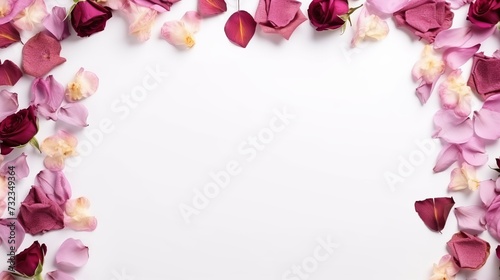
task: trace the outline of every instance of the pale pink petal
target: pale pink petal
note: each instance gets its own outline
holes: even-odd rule
[[[4,0],[2,4],[1,2],[0,9],[0,24],[4,24],[11,21],[15,17],[23,10],[27,7],[32,4],[34,0],[24,0],[6,1]]]
[[[457,144],[446,144],[442,149],[439,154],[435,165],[433,169],[434,172],[440,172],[445,170],[458,160],[459,160],[460,155],[460,151]]]
[[[44,191],[49,199],[57,203],[58,205],[63,206],[70,197],[72,193],[70,184],[62,171],[41,170],[35,178],[35,185],[41,187]]]
[[[70,36],[69,22],[67,16],[65,7],[54,6],[52,9],[52,13],[43,20],[43,24],[46,30],[50,32],[57,40],[61,41]]]
[[[479,191],[479,195],[481,200],[485,207],[489,207],[494,199],[498,194],[495,190],[496,184],[495,186],[495,181],[494,181],[490,179],[490,180],[481,181],[480,184]]]
[[[386,18],[390,17],[393,13],[401,9],[411,2],[411,0],[367,0],[365,5],[367,6],[367,9],[369,9],[370,13],[379,15],[381,17]]]
[[[44,162],[46,168],[52,171],[58,171],[64,169],[64,162],[66,158],[71,157],[77,155],[76,148],[77,142],[77,138],[70,134],[62,130],[59,130],[56,135],[48,137],[41,143],[40,148],[42,152],[46,155]]]
[[[97,90],[99,85],[99,80],[96,74],[92,72],[86,71],[82,66],[76,74],[73,79],[68,85],[66,91],[66,102],[74,102],[82,100],[89,97],[94,94]]]
[[[57,120],[57,116],[56,113],[61,105],[64,98],[64,94],[65,90],[63,85],[58,82],[54,79],[53,75],[49,75],[48,77],[44,78],[36,78],[33,82],[31,88],[31,96],[30,105],[34,105],[37,107],[38,113],[47,119]]]
[[[201,18],[198,12],[194,11],[187,11],[181,19],[184,23],[186,28],[191,32],[193,33],[197,33],[200,29],[201,22]]]
[[[96,229],[97,225],[97,219],[89,213],[90,201],[84,197],[80,197],[76,199],[71,199],[66,202],[65,207],[65,212],[66,214],[64,222],[66,227],[79,231],[92,231]]]
[[[63,157],[59,156],[47,156],[43,161],[45,168],[51,171],[60,171],[64,169],[65,165],[65,161]]]
[[[458,273],[460,269],[455,263],[452,256],[448,254],[442,257],[437,265],[435,263],[433,266],[433,273],[430,279],[428,280],[455,280],[454,276]]]
[[[453,210],[457,219],[458,225],[459,230],[475,235],[477,235],[486,230],[484,222],[484,216],[486,213],[486,208],[482,206],[471,205],[473,206],[467,206],[457,207]]]
[[[466,143],[460,145],[462,156],[465,161],[471,165],[477,167],[486,164],[488,157],[485,152],[485,144],[483,140],[478,137],[474,136]]]
[[[88,110],[83,104],[79,103],[68,103],[59,109],[57,116],[58,120],[74,126],[84,127],[88,126],[87,120],[88,116]]]
[[[155,21],[156,17],[158,13],[156,10],[146,7],[137,5],[133,2],[128,2],[123,6],[122,11],[125,15],[128,21],[129,25],[129,34],[135,36],[139,42],[144,42],[149,40],[151,34],[151,30]]]
[[[15,176],[16,180],[19,180],[24,178],[28,176],[30,171],[29,167],[26,160],[27,156],[25,153],[23,153],[11,161],[3,162],[0,166],[0,176],[9,176],[9,171],[10,171],[9,167],[14,167]]]
[[[478,111],[474,112],[474,129],[476,134],[480,137],[484,139],[491,140],[496,140],[500,138],[500,95],[493,95],[487,99],[483,104],[483,107]]]
[[[448,67],[454,70],[457,69],[467,62],[479,49],[480,48],[480,44],[467,48],[453,47],[451,47],[446,49],[443,54],[443,58],[445,62]]]
[[[468,141],[472,138],[473,134],[473,130],[472,121],[470,118],[466,117],[457,116],[453,110],[440,110],[435,114],[434,119],[434,123],[435,129],[433,133],[433,138],[441,138],[447,142],[453,144],[459,144],[464,143]]]
[[[124,8],[128,3],[131,3],[131,1],[125,0],[104,0],[103,2],[103,6],[109,7],[110,9],[115,10],[120,10]]]
[[[437,34],[433,45],[435,49],[454,47],[466,48],[470,48],[480,44],[492,35],[495,31],[496,27],[494,26],[491,28],[480,28],[472,25],[469,26],[444,30]]]
[[[365,7],[362,7],[359,12],[358,19],[355,28],[355,33],[353,38],[351,42],[351,47],[356,47],[359,43],[367,38],[378,40],[382,40],[388,35],[389,29],[387,22],[382,19],[376,15],[371,15]]]
[[[46,6],[44,0],[35,0],[32,4],[19,13],[14,20],[14,25],[21,30],[32,31],[42,26],[42,22],[48,14]]]
[[[15,278],[9,273],[5,271],[1,271],[3,272],[0,272],[0,280],[15,280]]]
[[[88,261],[89,255],[89,251],[88,247],[83,244],[81,240],[69,238],[62,243],[60,247],[57,251],[55,257],[56,266],[60,269],[66,271],[70,271],[76,268],[79,268],[85,265]]]
[[[450,8],[455,10],[460,8],[465,5],[468,4],[472,3],[472,0],[446,0],[446,2],[450,3]]]
[[[428,100],[432,92],[434,83],[426,83],[425,81],[421,81],[420,85],[416,88],[416,94],[421,104],[425,104]]]
[[[49,280],[76,280],[72,276],[64,272],[57,270],[56,271],[52,271],[47,273],[47,275],[46,279]],[[0,279],[1,280],[1,277]]]
[[[13,114],[18,111],[17,110],[19,105],[18,102],[18,97],[17,93],[13,93],[7,90],[4,89],[0,91],[0,121],[1,121],[8,116]]]
[[[5,205],[5,198],[6,198],[9,191],[8,186],[8,176],[6,176],[0,175],[0,202],[3,202]],[[3,213],[5,209],[2,209],[0,215],[0,217]]]
[[[464,174],[463,173],[460,167],[458,167],[453,169],[450,175],[450,182],[447,188],[451,191],[457,191],[466,189],[468,186],[468,181]]]
[[[3,214],[5,211],[7,207],[7,204],[5,200],[1,200],[3,201],[0,201],[0,215],[4,215]]]
[[[25,237],[25,230],[17,220],[18,219],[0,219],[0,242],[6,249],[10,251],[9,247],[13,245],[14,244],[9,244],[9,239],[11,230],[14,230],[15,235],[13,240],[15,241],[14,248],[15,246],[18,250]]]
[[[441,103],[443,108],[453,110],[458,116],[465,117],[469,115],[471,111],[471,106],[472,92],[471,88],[467,85],[467,81],[462,77],[460,68],[448,74],[447,78],[440,84],[439,89],[439,94]]]

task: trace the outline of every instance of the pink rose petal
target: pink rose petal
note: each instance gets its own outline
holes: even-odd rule
[[[47,16],[43,21],[43,26],[44,24],[45,29],[53,35],[55,39],[61,41],[70,36],[69,21],[67,16],[66,9],[63,7],[54,6],[52,9],[52,13]]]
[[[58,120],[71,125],[82,127],[88,126],[87,120],[88,116],[88,110],[83,104],[79,103],[69,103],[60,108],[57,114]]]
[[[479,49],[481,44],[477,44],[477,45],[467,48],[451,47],[445,50],[443,54],[443,58],[447,66],[454,70],[457,69],[467,62]]]
[[[490,180],[481,181],[480,183],[479,192],[480,198],[483,203],[485,207],[489,207],[495,198],[498,194],[495,189],[496,185],[495,181],[494,181],[490,179]]]
[[[484,221],[484,217],[486,212],[486,207],[473,205],[471,206],[464,206],[455,208],[454,212],[457,219],[458,225],[459,230],[469,233],[473,235],[477,235],[481,233],[486,230]]]
[[[66,61],[65,58],[60,57],[61,46],[59,42],[51,36],[44,33],[40,32],[27,41],[22,50],[22,69],[27,74],[36,77],[41,77],[49,73],[52,69]]]
[[[35,105],[37,109],[38,113],[47,119],[57,120],[57,111],[61,105],[64,98],[65,89],[64,89],[63,85],[56,81],[52,75],[47,76],[49,77],[43,78],[36,78],[33,82],[31,88],[31,96],[30,105]]]
[[[51,171],[46,169],[39,172],[35,178],[35,185],[39,186],[43,189],[46,194],[48,198],[60,205],[62,207],[71,196],[72,192],[70,184],[62,171]]]
[[[79,268],[85,265],[88,261],[89,255],[89,251],[88,247],[83,244],[81,240],[69,238],[62,243],[60,247],[57,251],[55,257],[56,266],[60,269],[64,271],[70,271],[76,268]]]
[[[46,273],[48,274],[47,275],[47,280],[76,280],[72,276],[64,272],[57,270]]]
[[[434,119],[434,123],[435,129],[433,135],[434,138],[440,138],[451,144],[459,144],[464,143],[468,141],[472,138],[473,134],[473,130],[472,121],[470,118],[456,115],[453,110],[440,110],[435,114]]]
[[[454,47],[465,48],[470,48],[480,44],[488,38],[493,34],[496,28],[495,27],[484,29],[486,28],[479,28],[475,26],[465,26],[467,27],[454,28],[446,30],[441,31],[436,37],[433,45],[435,49]]]
[[[227,6],[225,1],[223,0],[198,0],[198,4],[197,9],[201,17],[206,17],[215,15],[220,14],[226,11],[227,11]]]
[[[0,121],[1,121],[8,116],[13,114],[17,112],[19,104],[18,103],[18,97],[17,93],[12,93],[5,89],[0,91]]]
[[[439,154],[438,155],[436,163],[433,169],[434,172],[440,172],[445,170],[458,160],[460,156],[460,150],[457,144],[446,144],[441,150]]]
[[[30,5],[35,1],[33,0],[16,0],[12,1],[5,1],[7,5],[11,5],[9,10],[7,14],[0,16],[0,24],[4,24],[14,19],[19,13]]]
[[[17,180],[23,179],[29,175],[30,170],[26,160],[27,156],[25,153],[23,153],[11,161],[3,162],[0,165],[0,176],[7,176],[9,173],[9,167],[14,167],[16,179]]]
[[[25,231],[24,229],[19,222],[15,219],[0,219],[0,242],[6,249],[10,251],[9,247],[13,245],[9,243],[9,238],[11,230],[11,226],[13,230],[14,228],[15,236],[14,238],[15,242],[15,246],[18,250],[23,241],[25,237]]]
[[[449,251],[458,267],[466,269],[476,270],[482,267],[485,263],[489,255],[490,247],[489,243],[473,235],[471,235],[465,232],[460,232],[453,235],[450,241],[447,242],[447,247]]]

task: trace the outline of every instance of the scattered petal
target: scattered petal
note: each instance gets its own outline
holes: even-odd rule
[[[41,77],[45,75],[57,66],[65,62],[67,60],[59,56],[61,50],[61,46],[59,42],[51,36],[41,32],[27,41],[22,50],[22,69],[27,74],[36,77]]]
[[[64,217],[62,209],[53,201],[48,198],[41,187],[33,186],[30,190],[24,201],[21,204],[18,216],[18,220],[27,233],[32,235],[41,234],[50,231],[64,228]]]
[[[57,115],[58,120],[71,125],[82,127],[88,126],[87,120],[88,116],[88,110],[83,104],[79,103],[69,103],[60,108]]]
[[[70,184],[62,171],[53,171],[46,169],[38,173],[35,179],[35,185],[39,186],[43,189],[46,194],[48,198],[57,203],[62,208],[66,201],[70,198],[72,193]]]
[[[412,1],[410,0],[367,0],[366,3],[367,8],[372,14],[376,14],[384,18],[390,17],[393,13],[401,9],[407,5]]]
[[[466,48],[470,48],[480,44],[488,38],[493,34],[496,28],[495,27],[489,28],[479,28],[475,26],[465,26],[467,27],[454,28],[442,31],[437,35],[433,44],[435,49],[447,48],[452,47]]]
[[[434,117],[434,123],[435,129],[432,136],[435,138],[440,138],[451,144],[460,144],[468,142],[473,136],[473,126],[471,118],[456,115],[453,110],[439,110]]]
[[[459,272],[459,268],[455,263],[453,260],[452,256],[447,254],[442,257],[439,262],[438,265],[434,264],[433,267],[433,274],[430,279],[431,280],[453,280],[455,275]]]
[[[256,27],[256,23],[253,17],[246,11],[241,10],[232,14],[228,19],[225,25],[224,31],[228,39],[235,44],[241,47],[246,48],[249,42],[255,34]]]
[[[500,196],[496,196],[491,203],[488,208],[485,215],[485,221],[488,231],[492,237],[496,239],[498,241],[500,241]]]
[[[23,10],[27,7],[32,4],[34,0],[17,0],[15,1],[2,1],[0,4],[0,24],[4,24],[11,21],[15,17]]]
[[[44,18],[48,15],[46,6],[44,0],[34,0],[31,5],[27,7],[16,16],[13,23],[17,27],[22,30],[27,31],[32,31],[40,27]]]
[[[71,275],[67,274],[64,272],[57,270],[46,273],[48,274],[47,275],[47,280],[76,280]],[[1,277],[0,279],[1,280]]]
[[[56,113],[61,105],[64,98],[64,94],[65,90],[63,86],[58,82],[54,79],[53,75],[49,75],[48,77],[44,78],[36,78],[33,82],[31,88],[31,96],[30,105],[36,106],[38,113],[47,119],[57,120],[57,116]]]
[[[472,3],[472,0],[446,0],[449,4],[450,2],[450,7],[455,10],[460,8],[465,5],[468,4]]]
[[[471,113],[471,107],[472,91],[465,80],[462,76],[461,70],[455,70],[448,75],[445,81],[443,81],[439,87],[439,93],[441,104],[444,109],[453,110],[457,116],[466,117]]]
[[[74,102],[79,101],[88,97],[92,95],[97,91],[99,84],[99,80],[96,74],[89,71],[85,71],[82,66],[75,75],[72,81],[68,85],[66,91],[66,102]]]
[[[455,208],[454,212],[457,219],[458,225],[459,230],[473,235],[477,235],[481,233],[486,230],[484,219],[486,212],[486,207],[473,205],[471,206],[464,206]]]
[[[0,48],[5,48],[9,46],[14,43],[21,41],[20,34],[19,32],[14,26],[11,22],[7,22],[7,23],[0,25]]]
[[[497,94],[489,97],[483,104],[483,107],[478,111],[474,112],[474,130],[476,134],[480,137],[484,139],[491,140],[495,140],[500,139],[500,95]]]
[[[362,41],[368,38],[376,40],[381,40],[385,38],[389,32],[389,28],[387,22],[376,15],[368,13],[368,10],[364,7],[362,7],[359,14],[355,30],[355,34],[351,42],[351,46],[355,47]]]
[[[262,31],[266,33],[275,33],[280,35],[284,38],[288,40],[291,36],[294,30],[301,24],[306,21],[306,16],[300,11],[301,2],[294,0],[260,0],[256,11],[255,20],[261,27]]]
[[[26,160],[27,156],[25,153],[23,153],[11,161],[3,162],[0,165],[0,176],[5,176],[9,175],[9,169],[10,167],[14,167],[16,176],[16,180],[19,180],[24,178],[28,176],[30,170]]]
[[[11,230],[14,230],[14,244],[16,248],[16,252],[17,251],[22,243],[25,237],[25,231],[24,229],[19,222],[15,219],[0,219],[0,243],[3,244],[6,249],[10,251],[9,247],[13,245],[9,243],[9,238]],[[1,277],[0,280],[2,279]]]
[[[198,0],[198,4],[197,9],[201,17],[213,16],[214,15],[220,14],[226,11],[227,11],[227,6],[225,1],[223,0]]]
[[[131,0],[131,2],[133,2],[139,5],[156,10],[157,12],[162,13],[168,11],[170,11],[171,6],[176,3],[180,1],[181,0]]]
[[[18,81],[23,75],[23,74],[21,70],[16,64],[9,60],[5,60],[4,62],[0,64],[0,86],[4,85],[11,86],[15,85]]]
[[[76,148],[78,142],[76,137],[62,130],[59,130],[56,135],[48,137],[44,140],[40,146],[41,152],[47,155],[44,161],[44,164],[46,168],[52,171],[61,171],[64,167],[64,162],[66,158],[71,157],[77,155]]]
[[[489,243],[475,236],[469,234],[465,232],[460,232],[453,235],[450,241],[447,242],[447,246],[448,250],[452,256],[454,261],[459,268],[469,269],[476,270],[482,267],[485,263],[489,255],[490,247]]]
[[[0,272],[0,280],[15,280],[15,278],[9,273],[5,271],[1,271],[3,272]]]
[[[434,172],[440,172],[445,170],[449,167],[455,162],[459,159],[461,152],[458,145],[454,144],[445,144],[439,154],[435,165],[433,169]]]
[[[436,232],[440,232],[444,227],[450,211],[455,203],[452,197],[441,197],[437,198],[430,198],[420,201],[416,201],[414,206],[416,211],[420,217],[429,229]]]
[[[171,44],[175,46],[181,46],[191,48],[195,45],[194,34],[199,31],[201,19],[198,13],[193,11],[187,11],[181,20],[165,22],[161,29],[161,37]]]
[[[67,216],[65,218],[65,226],[74,230],[81,231],[93,231],[97,226],[97,219],[93,216],[91,216],[88,209],[90,208],[90,201],[84,197],[80,197],[76,199],[72,199],[67,201],[65,207],[65,212]]]
[[[443,58],[447,66],[454,70],[457,69],[467,62],[479,49],[481,44],[477,44],[477,45],[467,48],[451,47],[446,49],[443,54]]]
[[[55,257],[56,266],[60,269],[66,271],[70,271],[76,268],[79,268],[85,265],[88,261],[89,255],[89,251],[88,247],[83,244],[81,240],[69,238],[62,243],[60,247],[57,251]]]
[[[132,2],[128,2],[126,6],[122,9],[129,23],[129,33],[137,38],[139,42],[144,42],[150,39],[151,31],[157,15],[158,13],[156,10],[149,8],[137,5]]]
[[[483,203],[485,207],[489,207],[495,198],[498,194],[495,189],[496,187],[495,181],[491,180],[486,180],[480,182],[479,192],[480,198]]]
[[[69,21],[67,17],[66,9],[63,7],[54,6],[52,9],[52,13],[46,17],[43,21],[43,25],[47,31],[48,31],[53,35],[55,39],[61,41],[70,36],[71,35],[69,27]]]
[[[474,167],[464,162],[460,168],[456,168],[452,171],[451,176],[450,185],[449,183],[448,189],[452,191],[457,191],[467,189],[467,188],[473,191],[478,190],[480,183],[476,175],[476,171]]]
[[[17,111],[19,105],[18,102],[18,97],[17,93],[12,93],[5,89],[0,91],[0,122],[8,116],[12,115],[13,114]]]

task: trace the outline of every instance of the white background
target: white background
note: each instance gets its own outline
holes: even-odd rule
[[[264,33],[259,29],[246,49],[230,44],[223,31],[225,21],[236,8],[235,0],[229,0],[227,13],[204,20],[192,50],[179,50],[159,38],[159,31],[164,21],[179,19],[185,11],[197,9],[195,0],[183,0],[157,19],[150,41],[140,44],[127,34],[128,23],[116,12],[104,31],[84,39],[73,36],[62,42],[62,55],[68,61],[50,72],[65,85],[81,66],[101,77],[98,93],[84,101],[90,112],[87,129],[71,129],[88,148],[66,174],[72,185],[74,197],[87,196],[92,202],[91,212],[97,216],[99,224],[94,232],[76,232],[66,229],[26,239],[23,247],[28,247],[35,238],[48,245],[46,272],[52,270],[55,251],[66,237],[80,238],[91,250],[87,266],[72,273],[77,279],[122,280],[282,280],[285,272],[314,254],[319,239],[329,238],[339,246],[306,279],[428,279],[433,265],[446,253],[445,244],[457,230],[453,212],[442,234],[429,231],[414,210],[413,202],[427,198],[453,195],[458,207],[475,203],[477,194],[451,194],[446,191],[451,169],[434,175],[432,169],[441,145],[434,139],[434,149],[399,183],[391,188],[384,177],[387,172],[397,173],[402,161],[419,151],[416,142],[431,140],[433,114],[439,107],[437,94],[433,94],[427,106],[421,106],[414,93],[417,83],[411,79],[411,70],[424,45],[388,20],[392,31],[384,41],[364,43],[356,50],[349,47],[352,31],[316,32],[308,21],[299,26],[289,41]],[[242,170],[188,225],[179,212],[179,204],[191,205],[195,190],[200,190],[211,181],[210,172],[220,172],[231,160],[238,161]],[[240,145],[267,127],[275,111],[284,108],[295,117],[283,131],[275,133],[273,140],[250,161],[237,150]],[[111,108],[139,87],[152,68],[169,74],[124,116]],[[42,166],[43,157],[27,146],[31,175],[18,184],[19,198],[24,197]],[[480,236],[490,241],[493,254],[477,276],[480,280],[498,278],[498,264],[494,254],[497,243],[485,233]],[[12,90],[19,93],[21,107],[27,107],[31,77],[24,77]],[[42,140],[64,126],[43,120],[38,138]],[[2,58],[20,63],[21,44],[2,50]],[[99,123],[104,120],[112,121],[113,131],[98,137]],[[257,0],[241,2],[241,8],[254,14]],[[495,177],[486,165],[479,173],[481,180]],[[498,46],[496,38],[483,48],[488,55]],[[456,15],[456,26],[462,25],[466,14],[462,11]],[[489,146],[491,167],[498,151]],[[68,1],[48,1],[48,5],[69,5]],[[303,3],[302,11],[307,14],[308,1]],[[468,77],[469,62],[463,70]],[[480,108],[480,103],[475,100],[474,109]],[[351,7],[363,3],[352,1]]]

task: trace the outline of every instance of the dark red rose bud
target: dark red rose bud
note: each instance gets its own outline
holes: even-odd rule
[[[44,262],[44,257],[46,253],[47,249],[45,244],[40,245],[38,241],[36,241],[28,248],[27,248],[20,253],[15,256],[15,270],[24,276],[30,277],[34,277],[38,272],[38,275],[41,271],[36,272],[38,265],[43,266]]]
[[[38,130],[36,112],[35,106],[31,106],[26,109],[22,109],[16,113],[6,117],[5,119],[0,122],[0,147],[3,155],[5,151],[11,151],[13,147],[17,147],[26,144],[37,134]]]
[[[112,17],[111,9],[102,6],[93,1],[89,0],[87,1],[80,1],[75,4],[74,8],[71,13],[71,23],[78,36],[83,37],[87,37],[93,34],[104,30],[106,25],[107,20]]]

